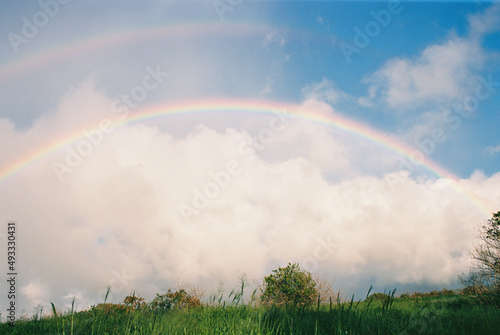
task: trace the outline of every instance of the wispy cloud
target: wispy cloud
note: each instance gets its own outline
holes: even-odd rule
[[[485,153],[489,155],[493,155],[499,153],[500,153],[500,145],[496,145],[498,146],[492,146],[486,147],[483,151],[483,153]]]
[[[469,33],[472,38],[481,38],[484,34],[500,30],[500,4],[497,2],[483,12],[475,14],[469,16],[470,31]]]
[[[302,89],[302,95],[306,100],[313,99],[326,102],[334,105],[348,98],[348,94],[339,89],[333,81],[323,78],[321,82],[312,83],[308,85]]]
[[[265,35],[264,42],[263,42],[265,47],[267,48],[272,46],[273,47],[282,48],[284,47],[286,42],[285,33],[284,33],[280,31],[272,31]]]

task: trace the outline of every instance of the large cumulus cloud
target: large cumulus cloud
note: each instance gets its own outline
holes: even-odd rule
[[[427,178],[416,180],[406,172],[395,169],[397,157],[387,163],[386,148],[367,148],[363,141],[300,118],[291,119],[265,143],[255,143],[259,129],[247,130],[240,123],[221,131],[202,124],[194,125],[181,136],[176,136],[149,123],[117,124],[85,157],[60,179],[54,169],[54,162],[64,163],[69,149],[61,148],[44,156],[4,181],[0,193],[0,221],[16,219],[19,229],[20,301],[29,315],[31,307],[53,301],[59,304],[68,303],[75,295],[81,308],[100,301],[107,285],[113,285],[113,300],[119,301],[133,289],[149,298],[182,280],[212,289],[221,280],[231,285],[241,273],[257,280],[277,266],[296,261],[313,272],[325,272],[337,280],[338,289],[354,289],[369,282],[380,286],[428,283],[438,286],[449,285],[470,265],[468,252],[474,241],[474,229],[488,217],[470,200],[471,194],[492,206],[500,206],[500,174],[485,176],[479,173],[458,182],[462,194],[445,179]],[[2,147],[7,148],[18,146],[20,153],[31,151],[42,143],[93,127],[108,116],[113,99],[97,91],[90,80],[61,99],[58,108],[41,118],[28,130],[21,132],[2,119]],[[378,174],[369,174],[358,164],[378,162],[384,167]],[[253,116],[258,124],[267,125],[275,115]],[[303,107],[315,106],[333,112],[326,104],[309,100]],[[13,153],[2,157],[4,165],[14,157]],[[78,140],[69,146],[75,148]]]

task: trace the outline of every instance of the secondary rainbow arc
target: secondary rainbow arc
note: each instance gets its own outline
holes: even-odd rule
[[[134,43],[138,43],[145,40],[152,40],[168,38],[181,38],[205,36],[241,36],[264,35],[273,29],[266,25],[248,22],[226,24],[199,22],[191,22],[189,23],[179,23],[159,26],[141,27],[134,29],[119,31],[112,31],[84,37],[70,43],[38,51],[34,54],[8,61],[0,64],[0,78],[8,78],[26,71],[35,69],[72,57],[80,57],[89,52],[97,52],[114,47],[124,46]]]

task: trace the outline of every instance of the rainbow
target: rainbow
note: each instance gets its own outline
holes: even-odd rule
[[[359,122],[334,113],[321,113],[314,110],[306,109],[302,106],[272,101],[221,99],[183,102],[151,107],[127,114],[110,118],[111,122],[116,126],[121,126],[153,119],[184,114],[223,112],[240,112],[269,115],[277,113],[285,113],[291,116],[326,125],[354,135],[388,149],[406,158],[411,164],[420,165],[438,177],[446,181],[458,192],[464,196],[488,218],[493,212],[489,206],[475,195],[460,186],[459,178],[424,155],[419,153],[418,149],[411,147],[395,138]],[[0,183],[17,173],[36,161],[83,138],[83,131],[97,128],[97,124],[93,124],[62,136],[41,146],[29,153],[0,168]],[[418,153],[419,163],[414,162]]]
[[[235,23],[225,24],[194,22],[189,23],[180,23],[163,26],[143,27],[131,30],[121,31],[115,32],[101,33],[76,40],[64,45],[57,45],[44,50],[40,50],[35,53],[22,58],[17,58],[0,65],[0,77],[4,80],[45,66],[51,63],[56,63],[93,52],[99,52],[104,49],[126,45],[130,43],[137,43],[146,40],[185,38],[204,36],[232,36],[237,37],[241,36],[246,37],[254,35],[257,36],[263,36],[276,28],[269,27],[265,25],[254,23]],[[291,30],[287,27],[287,31]]]
[[[320,43],[326,44],[331,43],[332,36],[323,32],[306,32],[290,27],[282,28],[274,26],[270,26],[257,22],[229,22],[222,24],[218,22],[183,22],[159,26],[140,27],[122,31],[99,32],[99,34],[83,37],[66,44],[53,46],[49,48],[37,51],[24,57],[19,57],[0,63],[0,80],[7,80],[34,71],[39,68],[43,68],[52,63],[58,64],[66,59],[71,59],[75,57],[82,57],[92,52],[101,52],[102,50],[150,40],[197,38],[201,36],[216,36],[248,38],[254,36],[262,38],[274,31],[286,31],[287,38],[303,39],[306,35]]]

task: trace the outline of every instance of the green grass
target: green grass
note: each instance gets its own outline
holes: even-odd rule
[[[411,298],[393,298],[389,295],[386,299],[369,299],[359,302],[354,301],[316,305],[310,308],[279,308],[243,305],[235,306],[203,306],[189,309],[160,312],[151,311],[146,308],[131,311],[96,308],[76,313],[70,310],[65,313],[56,310],[53,305],[53,314],[49,317],[34,316],[30,319],[19,319],[14,327],[4,323],[0,325],[0,334],[175,334],[253,334],[257,335],[280,334],[343,334],[500,334],[500,310],[493,307],[478,304],[466,297],[459,295]]]

